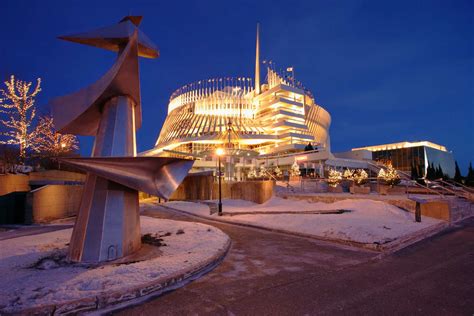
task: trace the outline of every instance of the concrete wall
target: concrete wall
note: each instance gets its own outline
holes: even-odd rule
[[[32,172],[28,175],[31,181],[46,180],[53,180],[74,181],[80,181],[84,182],[86,178],[86,174],[79,173],[59,170],[47,170],[43,171],[37,172]]]
[[[169,200],[210,200],[212,196],[213,184],[214,180],[212,175],[195,175],[189,174],[183,181],[172,195]]]
[[[241,182],[225,183],[222,188],[223,198],[239,199],[244,200],[250,201],[256,203],[261,204],[265,202],[270,199],[273,195],[273,187],[274,185],[273,181],[244,181],[246,182]],[[214,183],[213,199],[218,199],[218,184]]]
[[[366,160],[372,160],[372,152],[368,150],[356,150],[354,151],[350,151],[337,153],[333,153],[333,155],[337,158],[351,159]]]
[[[26,195],[25,218],[25,223],[39,223],[72,216],[76,215],[79,209],[82,195],[83,187],[82,185],[48,185],[31,191]]]
[[[7,174],[5,175],[0,175],[0,196],[5,195],[12,192],[27,191],[31,190],[30,189],[29,184],[29,176],[27,175],[19,174],[21,175],[11,174]]]
[[[447,201],[443,201],[438,200],[434,201],[431,201],[421,204],[421,215],[435,218],[447,221],[450,221],[451,217],[451,214],[449,205]]]
[[[0,175],[0,196],[13,192],[19,192],[30,191],[29,181],[46,181],[50,180],[57,181],[79,181],[84,182],[86,175],[84,174],[72,172],[57,170],[47,170],[45,171],[35,172],[31,172],[29,175],[25,174],[12,174]]]
[[[218,183],[214,181],[213,175],[193,175],[189,174],[184,180],[170,198],[170,200],[207,200],[218,199]],[[222,198],[237,199],[241,199],[251,201],[257,203],[263,203],[269,199],[273,194],[273,181],[257,181],[235,182],[227,182],[223,181],[221,186],[222,194]]]
[[[314,203],[319,202],[328,203],[332,203],[343,200],[350,199],[368,199],[380,201],[393,205],[408,211],[414,213],[416,209],[416,202],[407,198],[392,198],[385,196],[363,195],[349,195],[345,194],[323,195],[307,195],[301,194],[297,195],[293,194],[279,194],[282,198],[294,200],[305,200]],[[421,212],[422,216],[427,216],[447,221],[451,221],[451,215],[452,211],[447,201],[445,200],[434,199],[425,203],[421,204]]]

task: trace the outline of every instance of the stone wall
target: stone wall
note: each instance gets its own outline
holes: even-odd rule
[[[27,193],[25,211],[25,223],[38,223],[47,222],[52,220],[74,216],[78,213],[82,195],[83,187],[82,185],[47,185]]]

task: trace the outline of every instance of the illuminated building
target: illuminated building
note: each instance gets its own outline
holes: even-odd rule
[[[433,165],[436,169],[439,165],[445,174],[454,178],[455,168],[455,162],[452,153],[447,151],[446,147],[427,141],[420,141],[416,142],[403,142],[379,145],[355,148],[348,152],[353,154],[352,158],[361,158],[360,155],[366,153],[366,159],[377,160],[387,160],[391,161],[394,167],[398,170],[410,173],[412,166],[420,167],[424,176],[429,165]]]
[[[225,174],[228,180],[245,179],[246,175],[263,165],[270,169],[277,167],[287,174],[294,163],[299,164],[303,175],[314,174],[322,175],[329,168],[361,168],[377,172],[379,167],[374,167],[373,160],[379,157],[377,146],[358,149],[345,153],[331,153],[329,132],[331,117],[327,110],[317,103],[312,93],[295,79],[293,67],[289,67],[284,71],[278,71],[272,62],[260,62],[259,31],[257,26],[255,69],[255,77],[227,77],[202,80],[186,85],[172,93],[168,106],[168,114],[154,148],[141,154],[149,156],[167,156],[184,157],[196,159],[192,170],[217,170],[216,148],[224,148],[226,153],[224,159]],[[416,143],[413,148],[422,147],[423,155],[420,165],[426,170],[427,162],[426,157],[435,157],[437,153],[447,153],[445,147],[426,142]],[[395,167],[403,171],[411,171],[405,155],[399,159],[397,152],[392,158]],[[438,160],[447,161],[447,165],[441,164],[446,173],[451,174],[451,167],[454,163],[452,157]],[[261,81],[260,74],[261,65],[266,69],[265,82]],[[409,142],[382,146],[408,147]],[[315,150],[304,153],[305,146],[311,143]]]
[[[143,154],[148,155],[173,156],[190,156],[204,159],[220,146],[232,151],[232,156],[256,157],[265,154],[276,154],[302,151],[309,142],[321,150],[330,151],[329,130],[331,118],[328,112],[316,102],[311,92],[295,79],[291,67],[289,72],[277,71],[273,63],[265,61],[267,81],[262,84],[260,80],[260,59],[259,32],[257,27],[255,78],[243,77],[232,78],[228,77],[203,80],[189,84],[177,90],[171,95],[168,107],[168,114],[154,148]]]

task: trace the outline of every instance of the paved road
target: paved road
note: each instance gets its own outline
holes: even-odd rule
[[[115,313],[121,315],[309,315],[318,314],[325,315],[410,314],[429,315],[474,315],[474,219],[464,221],[461,227],[436,236],[382,259],[375,259],[376,253],[335,246],[331,244],[307,239],[229,225],[212,223],[228,234],[233,240],[231,251],[221,265],[208,274],[182,288],[136,306]],[[149,213],[156,217],[186,220],[195,220],[162,209],[158,212]]]

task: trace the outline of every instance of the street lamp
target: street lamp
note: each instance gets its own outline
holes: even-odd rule
[[[217,148],[216,150],[216,154],[218,157],[218,185],[219,189],[218,200],[219,198],[218,207],[218,215],[221,216],[222,216],[222,212],[221,187],[221,157],[224,153],[224,150],[221,148]]]

